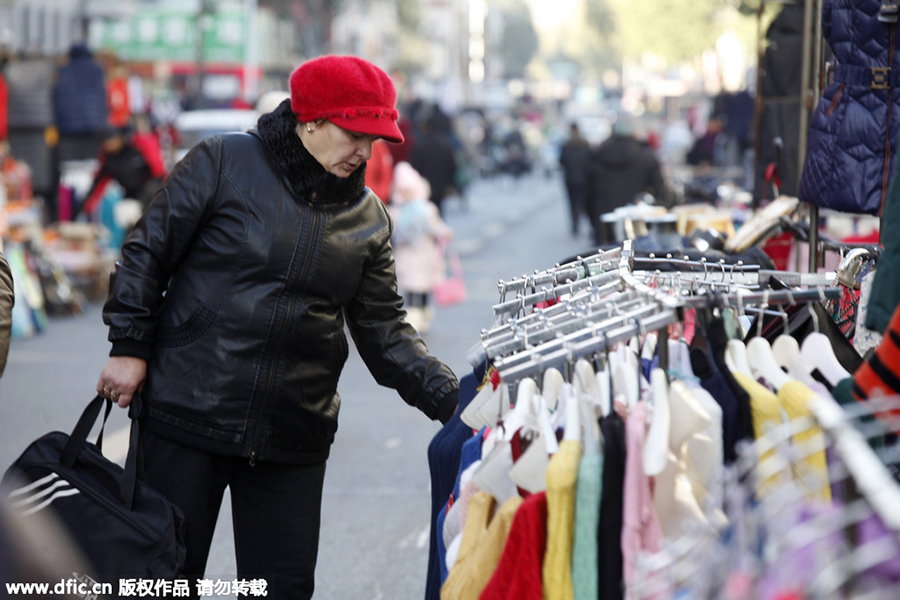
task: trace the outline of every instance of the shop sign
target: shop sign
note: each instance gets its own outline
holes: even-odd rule
[[[198,18],[203,18],[203,61],[222,63],[240,63],[244,61],[246,37],[246,21],[238,11],[221,11],[201,17],[195,13],[153,9],[141,9],[128,19],[101,22],[96,40],[98,47],[113,51],[124,61],[154,61],[161,60],[194,62],[198,59],[196,40]]]

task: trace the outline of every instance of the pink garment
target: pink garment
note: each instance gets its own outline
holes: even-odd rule
[[[632,409],[626,423],[626,457],[623,498],[623,521],[621,545],[624,563],[624,580],[626,591],[636,583],[637,572],[635,562],[638,555],[642,551],[652,553],[658,552],[663,538],[657,516],[654,508],[650,477],[644,474],[642,462],[642,451],[645,439],[647,407],[645,401],[639,401]]]
[[[388,209],[393,222],[392,246],[395,259],[398,287],[401,293],[430,293],[434,286],[445,279],[445,265],[440,243],[452,238],[452,230],[441,218],[436,205],[429,201],[428,184],[407,162],[401,162],[395,166],[393,176],[393,192]]]

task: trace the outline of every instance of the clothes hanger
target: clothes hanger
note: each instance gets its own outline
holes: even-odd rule
[[[783,331],[772,343],[773,356],[780,367],[784,368],[791,377],[801,382],[808,387],[813,385],[814,380],[809,373],[801,355],[799,342],[789,332],[789,317],[787,312],[782,306],[781,311],[783,322]]]
[[[509,472],[509,477],[518,487],[531,493],[537,493],[546,490],[546,470],[549,463],[549,456],[545,442],[542,438],[543,434],[540,422],[536,422],[534,427],[530,431],[532,436],[530,445],[514,463]],[[539,396],[535,394],[522,401],[529,405],[532,414],[536,414],[540,408],[536,404]]]
[[[565,379],[559,370],[553,367],[546,369],[543,375],[541,389],[541,394],[547,403],[551,411],[555,411],[557,409],[560,391],[565,383]]]
[[[757,335],[747,343],[747,355],[751,371],[756,378],[761,377],[776,390],[780,389],[792,379],[783,371],[773,355],[772,348],[768,341],[762,335],[762,326],[763,320],[761,316],[757,321]],[[767,296],[763,301],[762,307],[763,311],[768,307],[768,301]]]
[[[580,402],[573,385],[566,383],[562,388],[560,393],[563,400],[560,404],[564,405],[565,415],[565,420],[563,438],[564,441],[577,441],[583,443],[583,439],[581,427],[581,415]]]
[[[598,402],[599,416],[604,417],[609,415],[612,409],[612,383],[608,359],[601,369],[597,369],[595,375],[597,384]]]
[[[639,374],[636,363],[636,357],[629,347],[623,345],[618,352],[614,354],[615,358],[612,372],[613,394],[615,398],[621,398],[629,409],[633,407],[639,401]]]
[[[460,414],[460,419],[467,425],[476,430],[486,426],[493,427],[497,422],[489,423],[484,422],[477,416],[482,407],[488,405],[493,407],[499,411],[498,404],[501,400],[503,389],[507,387],[501,383],[495,390],[491,381],[487,381],[483,386]]]
[[[752,377],[753,375],[749,363],[747,351],[747,347],[741,339],[729,339],[726,344],[725,359],[727,367],[733,372],[739,372]],[[739,289],[738,294],[738,310],[739,318],[744,316],[743,303],[741,299],[741,292]]]
[[[830,340],[819,328],[818,316],[813,305],[809,305],[810,314],[813,319],[814,331],[805,337],[800,348],[802,361],[809,374],[815,368],[833,387],[842,380],[851,377],[849,373],[841,364],[836,357]],[[821,300],[826,299],[822,293]],[[823,290],[819,289],[820,295]]]

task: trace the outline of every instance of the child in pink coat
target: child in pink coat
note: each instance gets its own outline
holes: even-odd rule
[[[430,302],[430,294],[435,285],[444,280],[444,262],[442,246],[453,237],[453,232],[441,218],[437,207],[429,200],[430,192],[429,183],[406,161],[395,164],[393,176],[393,191],[388,209],[394,222],[392,243],[396,264],[398,286],[406,301],[407,321],[421,333],[429,331],[434,312]]]

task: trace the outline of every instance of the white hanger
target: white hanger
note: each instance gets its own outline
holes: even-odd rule
[[[549,463],[549,459],[544,442],[537,436],[531,443],[525,451],[513,465],[509,474],[510,479],[519,487],[531,493],[546,491],[546,471]]]
[[[560,391],[566,381],[559,370],[554,368],[548,368],[544,373],[542,380],[541,390],[541,394],[547,403],[551,410],[556,410]]]
[[[764,337],[756,336],[751,339],[747,344],[747,353],[753,376],[763,378],[772,386],[777,390],[782,387],[792,379],[784,372],[776,361],[769,343]]]
[[[509,441],[503,440],[498,443],[489,454],[482,459],[481,463],[473,473],[472,480],[479,490],[485,491],[492,495],[500,504],[517,495],[518,491],[510,476],[510,471],[513,466],[512,449]]]
[[[645,360],[651,361],[655,355],[658,341],[658,335],[654,332],[648,332],[644,339],[640,354],[642,360],[647,359]]]
[[[510,409],[509,386],[501,381],[495,393],[479,406],[475,410],[476,420],[480,425],[476,428],[485,427],[496,427],[499,420],[504,418],[506,414]]]
[[[624,398],[627,406],[631,408],[639,401],[639,373],[635,354],[631,352],[629,346],[624,346],[624,355],[620,355],[617,360],[612,373],[613,389],[616,396],[621,394]]]
[[[537,430],[539,425],[533,399],[537,392],[537,386],[532,378],[523,378],[517,387],[516,404],[504,417],[502,439],[506,441],[511,440],[516,431],[523,427],[529,430]]]
[[[649,476],[659,475],[665,468],[668,460],[669,448],[670,423],[671,419],[667,376],[661,368],[656,368],[651,371],[652,416],[650,414],[650,423],[645,438],[642,453],[642,462],[645,474]]]
[[[792,379],[781,368],[774,356],[770,343],[762,335],[762,328],[764,312],[768,305],[768,296],[769,290],[766,290],[757,322],[757,335],[747,343],[747,354],[753,376],[763,378],[777,391]]]
[[[598,370],[595,374],[597,385],[597,390],[599,401],[598,403],[600,416],[605,417],[609,415],[611,410],[612,404],[611,393],[612,395],[610,372],[607,364],[605,368]]]
[[[809,310],[814,322],[814,331],[806,336],[800,348],[800,354],[804,365],[809,373],[814,369],[818,370],[832,386],[836,386],[841,380],[850,377],[849,373],[841,364],[835,355],[830,339],[824,334],[819,331],[818,316],[811,304]]]
[[[600,405],[601,398],[595,373],[593,368],[589,362],[583,358],[577,360],[573,368],[576,391],[579,397],[584,399],[591,406],[598,410]]]
[[[508,392],[504,389],[508,386],[502,383],[495,390],[492,383],[489,380],[478,392],[466,407],[460,415],[461,420],[467,425],[475,430],[485,426],[492,427],[496,424],[497,417],[501,415],[503,401],[502,397],[505,390],[507,394],[506,403],[508,407]],[[484,422],[478,415],[484,407],[488,407],[487,411],[493,415],[490,422]]]
[[[573,441],[582,441],[581,422],[581,415],[579,405],[579,400],[576,394],[575,388],[570,384],[564,384],[560,393],[565,412],[565,421],[563,439]]]
[[[740,372],[752,377],[752,373],[750,367],[748,358],[747,347],[742,340],[733,339],[726,342],[725,359],[726,365],[731,372]]]
[[[531,443],[519,459],[515,461],[509,473],[510,479],[519,487],[531,493],[536,493],[546,490],[546,471],[549,461],[549,456],[546,449],[546,444],[541,438],[542,433],[538,424],[533,431],[533,437]],[[526,399],[517,400],[517,407],[519,401],[529,404],[531,413],[536,413],[538,409],[533,408],[535,403],[539,396],[534,395]]]

